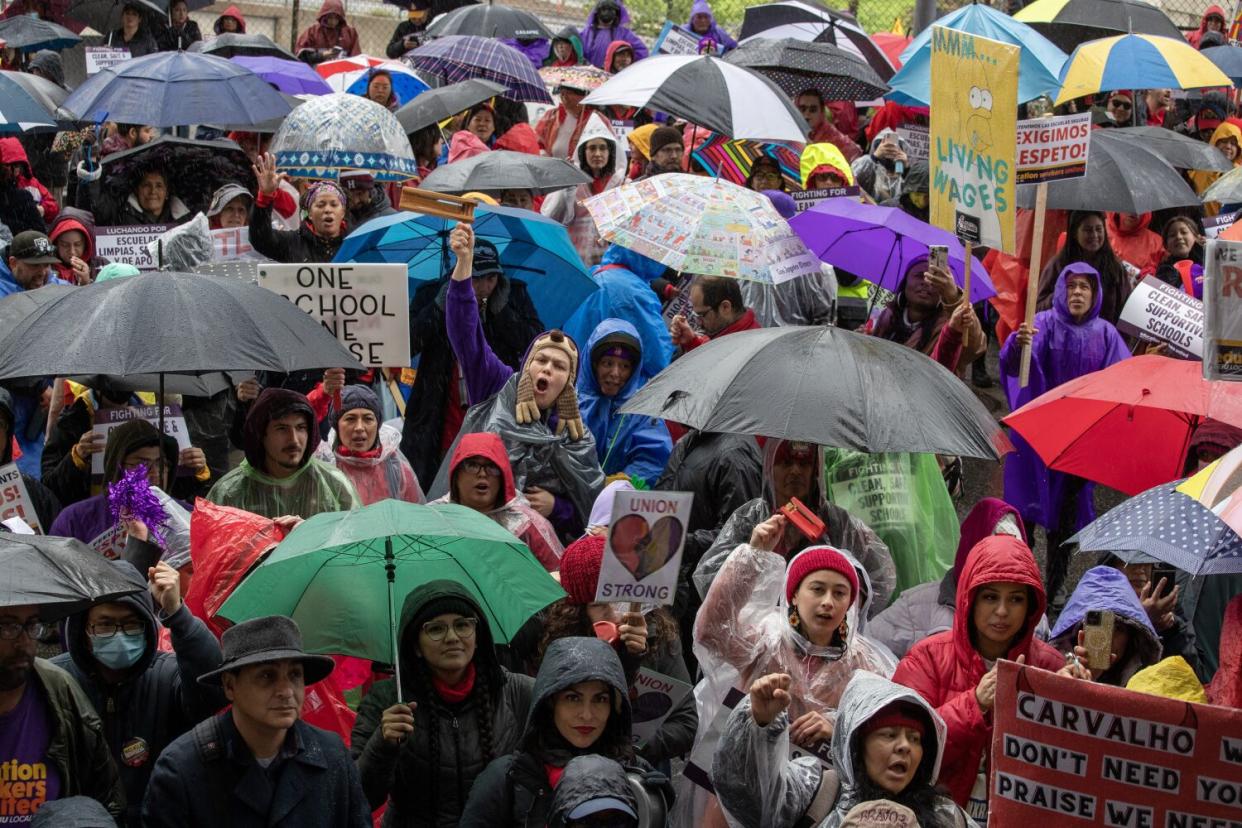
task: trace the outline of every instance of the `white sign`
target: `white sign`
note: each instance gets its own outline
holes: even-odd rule
[[[119,262],[131,264],[142,270],[153,270],[158,268],[158,264],[148,249],[149,244],[171,229],[174,225],[158,224],[156,225],[140,225],[106,226],[97,229],[95,240],[96,255],[113,262]]]
[[[160,406],[150,405],[97,410],[95,417],[94,431],[107,439],[113,429],[126,422],[138,419],[145,420],[155,427],[159,427]],[[164,407],[164,433],[176,439],[179,451],[192,447],[187,426],[179,405],[168,404]],[[92,474],[97,476],[104,475],[104,458],[106,451],[92,454]]]
[[[0,465],[0,520],[19,518],[37,533],[42,533],[33,503],[16,464]]]
[[[249,241],[249,227],[221,228],[210,231],[212,236],[214,245],[213,262],[244,261],[267,261],[266,257],[254,250]]]
[[[122,47],[96,46],[86,46],[85,50],[86,72],[88,76],[96,74],[105,69],[111,68],[132,59],[130,51]]]
[[[1045,183],[1084,176],[1087,168],[1091,130],[1091,112],[1018,121],[1016,147],[1018,172],[1017,184]]]
[[[691,34],[670,21],[666,21],[663,28],[654,44],[653,52],[658,53],[676,55],[698,55],[699,38]]]
[[[1227,241],[1217,238],[1208,242],[1205,254],[1205,270],[1204,291],[1205,323],[1203,352],[1204,376],[1210,380],[1242,381],[1242,242]]]
[[[1152,276],[1148,276],[1137,285],[1129,296],[1120,316],[1117,327],[1119,331],[1147,342],[1166,344],[1169,354],[1180,357],[1202,359],[1203,353],[1204,309],[1201,301]]]
[[[693,685],[643,667],[637,672],[633,686],[635,696],[631,698],[633,745],[640,750],[653,738],[669,715],[693,689]]]
[[[858,197],[862,191],[857,185],[846,187],[797,191],[789,194],[795,202],[797,212],[802,212],[811,208],[822,201],[832,198],[845,197]]]
[[[258,267],[258,281],[260,285],[280,294],[319,321],[366,367],[404,367],[410,364],[408,285],[407,267],[403,264],[325,264],[271,264]]]
[[[910,124],[896,129],[899,139],[905,143],[907,156],[910,163],[917,161],[927,161],[929,157],[929,127],[924,125]]]
[[[635,602],[668,605],[673,604],[678,578],[680,560],[688,524],[693,493],[683,492],[620,491],[616,496],[597,588],[596,602]]]

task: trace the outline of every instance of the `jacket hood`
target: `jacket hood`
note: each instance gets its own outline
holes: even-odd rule
[[[1138,671],[1126,684],[1126,689],[1200,704],[1210,703],[1204,689],[1194,670],[1183,656],[1178,655],[1168,657],[1157,663]]]
[[[1228,29],[1229,17],[1226,13],[1223,8],[1218,5],[1213,4],[1208,6],[1205,10],[1201,18],[1198,28],[1198,33],[1200,36],[1207,31],[1207,20],[1209,16],[1216,15],[1222,18],[1226,23],[1226,32]]]
[[[14,402],[11,392],[4,388],[0,387],[0,420],[3,420],[6,426],[6,431],[10,434],[10,438],[0,445],[0,466],[5,465],[12,462],[13,442],[12,436],[15,422]]]
[[[547,823],[548,828],[563,828],[568,822],[569,815],[579,806],[596,799],[609,798],[619,800],[637,814],[637,804],[624,769],[620,764],[613,760],[597,754],[587,754],[573,759],[565,766],[564,772],[556,788]]]
[[[835,144],[825,143],[814,143],[806,146],[801,156],[800,167],[800,177],[803,188],[807,189],[807,183],[816,169],[825,166],[831,167],[842,177],[848,186],[855,184],[852,169],[839,148]]]
[[[621,39],[615,39],[608,46],[605,53],[604,70],[608,72],[613,72],[613,62],[615,54],[622,49],[628,49],[633,52],[633,47],[628,41]]]
[[[1051,635],[1053,641],[1064,638],[1076,641],[1076,635],[1089,610],[1110,610],[1131,632],[1131,652],[1138,656],[1141,664],[1127,672],[1133,673],[1140,667],[1150,666],[1160,660],[1162,647],[1160,639],[1137,595],[1123,572],[1110,566],[1097,566],[1085,572],[1057,620]]]
[[[709,16],[711,28],[716,25],[716,20],[711,6],[708,0],[694,0],[687,21],[687,29],[694,16],[701,14],[705,14]]]
[[[619,403],[630,398],[646,380],[642,368],[642,349],[641,340],[637,328],[627,321],[615,318],[607,318],[599,324],[588,339],[585,353],[586,363],[579,370],[578,390],[593,396],[600,396],[601,392],[594,371],[594,360],[593,355],[596,348],[607,340],[625,341],[637,351],[633,371],[627,383],[614,398],[614,402]]]
[[[618,139],[602,116],[593,111],[588,111],[587,120],[579,134],[578,140],[574,150],[574,157],[582,169],[586,172],[585,149],[587,142],[596,139],[602,139],[610,143],[614,173],[619,165],[624,163],[624,155]]]
[[[769,438],[765,443],[763,449],[762,490],[764,499],[773,512],[786,504],[775,502],[774,464],[777,452],[788,442],[808,442],[806,441],[789,441],[782,438]],[[816,512],[825,501],[824,461],[824,451],[820,445],[810,444],[814,450],[815,458],[812,474],[810,494],[803,504]]]
[[[614,29],[621,26],[628,26],[630,19],[630,15],[626,6],[622,0],[599,0],[588,15],[586,22],[587,28],[594,28],[596,25],[596,14],[603,7],[610,6],[618,10],[618,19],[613,25]]]
[[[1055,286],[1053,307],[1061,320],[1068,324],[1085,325],[1098,318],[1103,302],[1103,292],[1099,273],[1090,265],[1084,262],[1076,262],[1066,266],[1059,275]],[[1093,305],[1083,320],[1074,320],[1070,313],[1067,302],[1068,298],[1067,281],[1073,275],[1089,276],[1093,283]]]
[[[1151,212],[1138,214],[1138,223],[1131,229],[1127,231],[1122,228],[1120,218],[1122,213],[1107,213],[1106,218],[1106,231],[1109,238],[1141,236],[1149,230],[1152,217]]]
[[[434,601],[449,600],[464,602],[473,608],[478,621],[476,632],[476,650],[473,660],[477,673],[490,675],[494,688],[500,684],[501,668],[495,652],[494,640],[487,617],[472,593],[459,583],[447,580],[435,580],[420,585],[410,592],[403,603],[399,621],[399,649],[404,659],[406,653],[413,653],[417,642],[418,630],[410,627],[427,605]],[[410,674],[403,670],[403,676]],[[407,638],[412,635],[413,641]]]
[[[60,86],[65,88],[65,82],[63,64],[59,53],[48,49],[44,49],[36,52],[30,61],[29,69],[32,73],[37,71],[44,77]]]
[[[1020,537],[1024,535],[1025,529],[1019,510],[1004,501],[997,498],[988,497],[980,500],[971,510],[961,525],[960,536],[953,569],[955,582],[959,577],[970,550],[985,538],[997,534],[998,525],[1005,517],[1012,517]]]
[[[930,175],[928,162],[924,160],[916,160],[908,168],[903,186],[903,197],[906,193],[915,192],[929,193],[930,187]]]
[[[137,449],[156,445],[162,442],[166,467],[175,470],[179,453],[176,439],[166,434],[161,441],[157,427],[144,420],[136,419],[122,424],[109,433],[104,455],[104,480],[110,483],[120,479],[123,472],[122,464],[126,456]]]
[[[213,26],[214,31],[218,35],[223,33],[221,23],[223,18],[230,17],[234,19],[238,23],[239,31],[244,34],[246,31],[246,23],[243,13],[234,5],[230,5],[224,12],[220,14]]]
[[[461,463],[473,456],[481,456],[495,464],[501,469],[504,484],[502,506],[515,498],[516,492],[512,468],[504,443],[498,435],[490,433],[470,433],[462,435],[455,448],[449,465],[449,484],[451,490],[453,477]]]
[[[18,139],[13,137],[0,138],[0,163],[7,165],[18,163],[24,164],[25,174],[29,178],[32,174],[26,151]]]
[[[489,151],[491,149],[470,131],[462,129],[454,133],[451,139],[448,157],[448,163],[453,163],[457,161],[468,159]]]
[[[324,0],[316,17],[317,22],[322,24],[325,17],[331,14],[335,14],[340,17],[343,25],[347,25],[347,20],[345,12],[345,5],[343,0]]]
[[[270,421],[290,414],[300,414],[306,417],[309,429],[306,448],[298,468],[304,468],[310,461],[320,440],[313,409],[305,396],[297,392],[281,388],[268,388],[263,391],[252,405],[243,425],[243,440],[246,459],[250,466],[257,471],[266,472],[263,438]]]
[[[619,657],[611,646],[599,638],[565,637],[551,642],[545,653],[536,677],[524,739],[529,741],[535,734],[538,713],[558,693],[576,684],[592,681],[602,681],[613,690],[614,707],[607,729],[611,729],[619,714],[620,724],[627,739],[631,731],[631,709],[628,694],[628,684]]]
[[[1232,138],[1242,149],[1242,128],[1230,118],[1219,124],[1212,134],[1209,143],[1215,146],[1217,142],[1227,138]],[[1242,161],[1242,152],[1234,162],[1234,166],[1238,166]],[[17,140],[15,139],[2,139],[5,140]]]
[[[959,663],[971,674],[971,667],[980,656],[972,645],[973,607],[977,591],[985,584],[1003,582],[1022,584],[1030,588],[1033,599],[1028,606],[1026,623],[1015,638],[1009,652],[1009,659],[1028,652],[1036,627],[1046,611],[1047,600],[1039,568],[1029,547],[1019,539],[1004,535],[994,535],[985,538],[975,545],[968,555],[957,584],[956,603],[953,624],[953,637],[955,654]]]
[[[886,127],[876,134],[874,138],[870,141],[868,152],[873,155],[887,136],[893,136],[896,140],[898,145],[903,152],[908,152],[908,147],[906,143],[895,130]]]
[[[601,259],[600,266],[617,265],[630,271],[647,283],[663,276],[666,270],[665,265],[631,250],[612,243],[604,252]]]
[[[88,212],[69,207],[62,209],[49,229],[48,238],[54,244],[58,237],[68,231],[75,230],[83,233],[86,241],[85,254],[82,258],[88,262],[95,257],[95,228],[92,214]]]
[[[108,562],[115,570],[116,574],[132,584],[141,588],[141,592],[127,595],[110,602],[123,605],[132,610],[141,618],[145,628],[146,648],[140,660],[128,670],[135,674],[140,673],[148,667],[156,655],[160,627],[151,595],[147,588],[147,581],[132,564],[124,560],[113,560]],[[86,629],[88,610],[68,617],[65,634],[69,652],[74,663],[83,674],[90,676],[97,672],[97,663],[92,652]]]

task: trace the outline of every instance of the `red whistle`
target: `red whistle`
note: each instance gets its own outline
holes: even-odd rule
[[[778,510],[809,540],[814,541],[820,539],[826,530],[826,525],[815,512],[811,510],[796,498],[791,498],[789,502]]]

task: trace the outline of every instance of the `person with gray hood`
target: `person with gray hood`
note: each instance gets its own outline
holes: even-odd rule
[[[851,165],[857,184],[878,203],[900,196],[909,164],[906,144],[894,130],[885,127],[871,140],[868,153],[854,160]]]
[[[574,758],[567,764],[554,798],[547,828],[577,828],[581,826],[598,826],[610,828],[636,828],[639,824],[636,801],[623,767],[615,761],[602,756],[592,754]]]

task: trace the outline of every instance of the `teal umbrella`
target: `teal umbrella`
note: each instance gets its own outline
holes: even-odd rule
[[[398,693],[401,687],[397,637],[398,603],[416,587],[433,580],[449,579],[466,587],[483,611],[496,643],[508,643],[530,617],[566,594],[522,542],[482,513],[454,504],[421,505],[388,499],[357,510],[317,514],[299,525],[240,583],[218,612],[235,623],[276,613],[293,618],[300,625],[309,652],[355,656],[395,665]]]

